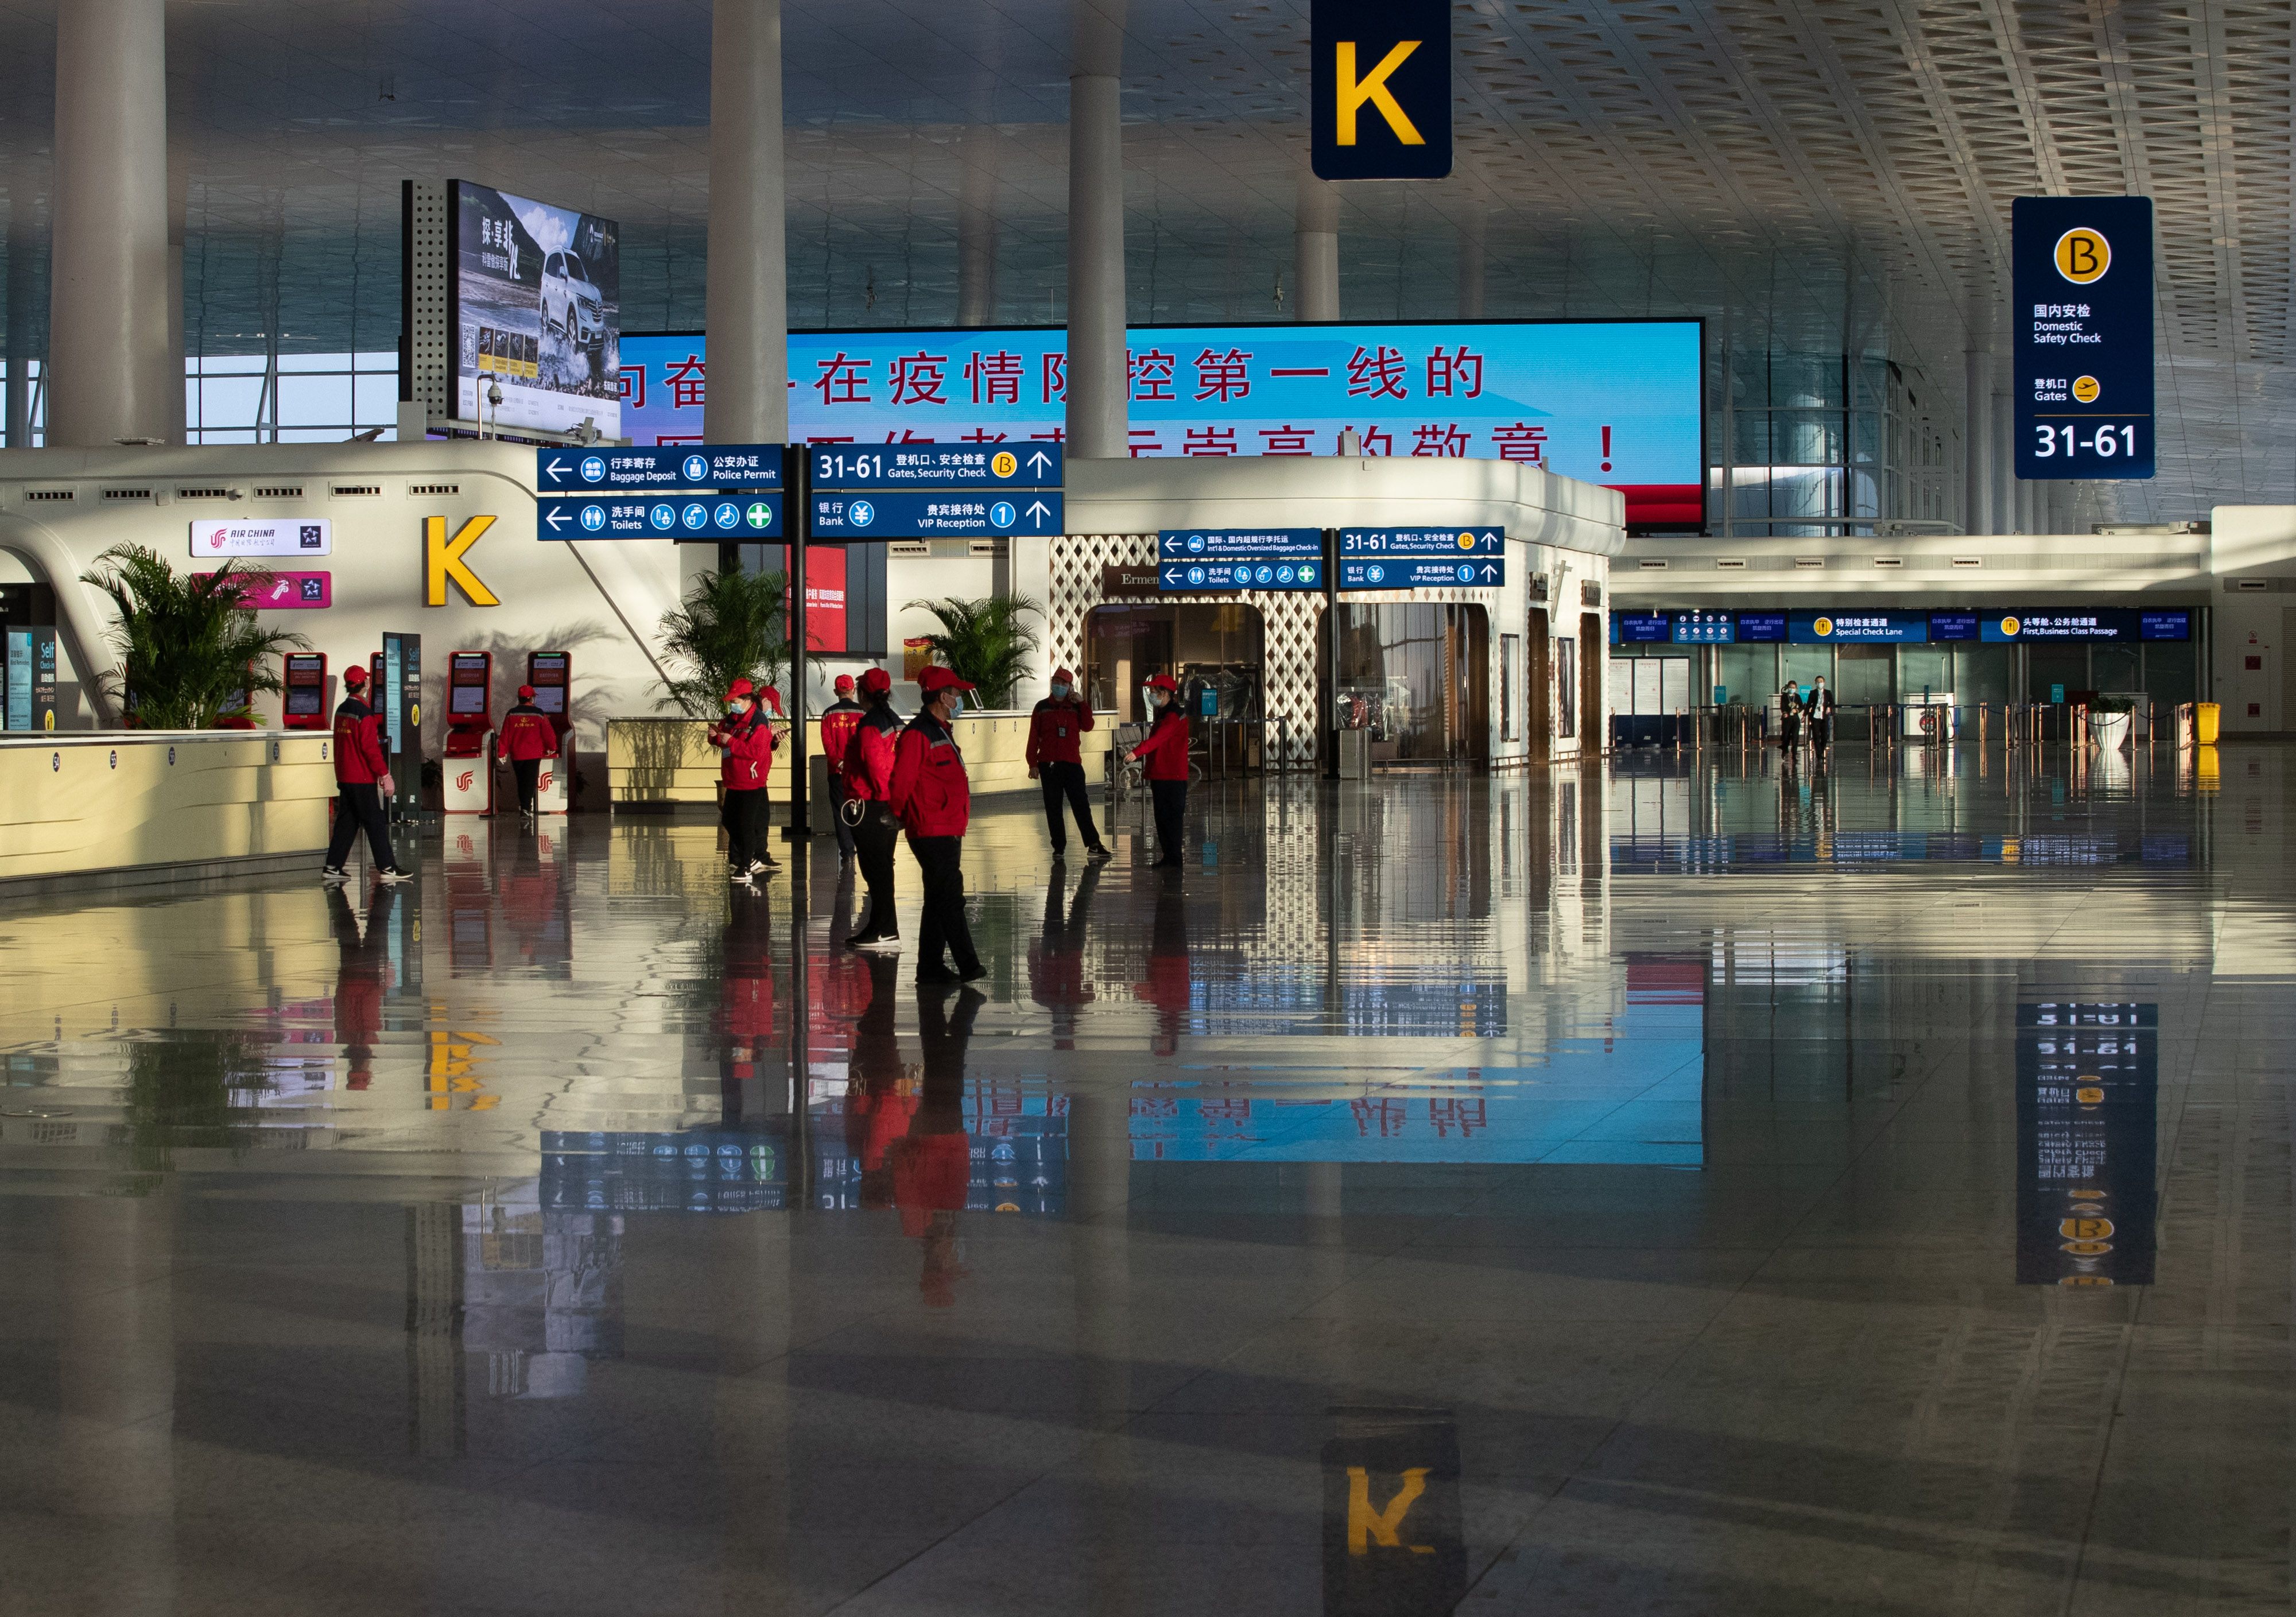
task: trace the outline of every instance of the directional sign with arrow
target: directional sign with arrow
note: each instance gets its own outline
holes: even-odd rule
[[[1413,557],[1341,560],[1338,587],[1343,590],[1388,590],[1420,587],[1498,587],[1506,582],[1505,560],[1473,556],[1455,560]]]
[[[689,496],[651,499],[626,497],[547,498],[539,501],[538,537],[547,539],[670,539],[690,541],[753,542],[783,537],[783,495],[777,490],[732,496]]]
[[[809,447],[811,485],[819,489],[1055,488],[1062,483],[1063,464],[1061,445],[1046,443],[922,443],[871,446],[843,444]]]
[[[1167,560],[1159,565],[1159,587],[1161,593],[1191,593],[1230,590],[1297,591],[1321,589],[1325,570],[1319,557],[1293,560],[1274,558],[1213,562]]]
[[[670,494],[781,488],[783,460],[783,445],[676,445],[648,447],[623,447],[537,448],[537,489],[539,496],[590,496],[624,494]]]
[[[1017,535],[1046,537],[1062,532],[1063,500],[1060,491],[1017,489],[1002,497],[987,489],[970,495],[890,489],[882,493],[822,492],[810,497],[810,538],[827,542],[898,538],[993,538]]]

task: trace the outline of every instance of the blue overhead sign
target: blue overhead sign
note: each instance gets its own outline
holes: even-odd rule
[[[1734,618],[1732,613],[1711,611],[1693,611],[1674,614],[1672,621],[1672,643],[1695,644],[1734,643],[1735,636]]]
[[[1314,590],[1322,588],[1324,576],[1321,559],[1313,557],[1299,560],[1271,559],[1208,561],[1167,560],[1159,564],[1159,587],[1164,593],[1232,590]]]
[[[930,442],[872,446],[848,444],[809,446],[812,485],[819,488],[866,489],[878,488],[964,489],[996,488],[1058,488],[1063,477],[1062,448],[1059,444],[1027,443],[1012,445]]]
[[[1407,528],[1400,529],[1341,529],[1339,533],[1340,559],[1400,557],[1455,560],[1471,556],[1504,557],[1505,535],[1500,528]]]
[[[1882,644],[1927,643],[1929,636],[1928,614],[1855,610],[1845,614],[1798,612],[1788,613],[1788,639],[1793,644],[1827,644],[1848,643]]]
[[[1159,531],[1159,557],[1163,562],[1190,562],[1322,559],[1322,531],[1312,527],[1259,530],[1170,529]]]
[[[537,491],[543,496],[592,496],[613,494],[670,494],[781,488],[783,446],[771,444],[734,446],[689,445],[645,447],[541,448],[537,451]]]
[[[2013,202],[2014,446],[2016,476],[2026,479],[2142,479],[2154,476],[2153,208],[2145,197],[2019,197]]]
[[[1311,167],[1324,179],[1427,179],[1446,177],[1452,168],[1451,0],[1312,0],[1310,24]]]
[[[895,489],[866,494],[849,492],[816,494],[810,497],[810,537],[829,541],[913,538],[996,538],[1014,535],[1047,537],[1062,532],[1063,504],[1061,491],[1019,488],[1004,493],[985,488],[970,494]]]
[[[749,542],[781,537],[784,497],[778,491],[763,491],[745,495],[654,498],[618,497],[546,499],[540,502],[537,535],[548,540],[649,538],[690,541]]]
[[[1503,558],[1475,557],[1459,560],[1407,557],[1341,561],[1339,586],[1343,590],[1405,589],[1417,587],[1498,587],[1505,583],[1505,564]]]

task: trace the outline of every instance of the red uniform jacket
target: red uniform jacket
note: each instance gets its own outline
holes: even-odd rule
[[[351,694],[338,706],[333,722],[333,759],[337,781],[341,784],[376,783],[389,769],[383,742],[383,718],[359,696]]]
[[[857,722],[845,755],[842,775],[847,795],[864,801],[889,801],[894,769],[897,739],[903,724],[889,706],[876,706],[868,710]]]
[[[820,720],[821,750],[827,761],[832,778],[841,780],[844,762],[849,744],[865,710],[859,703],[840,698],[823,712]]]
[[[497,734],[497,758],[529,762],[556,754],[558,748],[557,731],[548,718],[530,704],[521,703],[509,710]]]
[[[1133,751],[1133,757],[1144,762],[1144,777],[1151,781],[1186,781],[1188,775],[1189,726],[1185,716],[1179,711],[1177,698],[1161,710],[1151,733]]]
[[[763,790],[767,784],[767,774],[778,741],[761,705],[754,705],[747,715],[713,726],[709,733],[709,743],[723,750],[725,755],[721,767],[721,783],[727,791]]]
[[[902,733],[896,751],[888,805],[913,837],[963,836],[969,824],[969,783],[961,752],[952,734],[927,713],[914,719]]]
[[[1046,762],[1080,762],[1080,735],[1095,727],[1095,718],[1089,704],[1080,700],[1072,699],[1057,702],[1048,699],[1039,702],[1033,710],[1025,759],[1031,768]]]

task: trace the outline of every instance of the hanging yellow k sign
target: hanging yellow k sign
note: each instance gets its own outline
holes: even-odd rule
[[[447,585],[450,579],[472,605],[489,608],[501,603],[465,561],[468,552],[496,520],[489,514],[468,518],[449,539],[445,516],[434,516],[424,519],[425,588],[424,605],[436,607],[447,605]]]
[[[1424,139],[1388,86],[1390,75],[1423,43],[1416,39],[1397,42],[1365,78],[1357,78],[1357,41],[1341,41],[1336,44],[1336,143],[1343,147],[1357,144],[1357,119],[1360,110],[1367,102],[1379,112],[1398,141],[1406,145],[1424,145]]]

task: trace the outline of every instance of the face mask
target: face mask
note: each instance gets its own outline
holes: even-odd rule
[[[746,710],[746,704],[737,701],[731,701],[726,703],[726,710],[729,715],[740,717]]]
[[[1142,693],[1144,700],[1150,709],[1160,709],[1164,705],[1166,699],[1166,693],[1155,688],[1144,687]]]
[[[1070,686],[1063,683],[1054,682],[1050,686],[1051,696],[1055,700],[1065,699],[1070,693]]]

